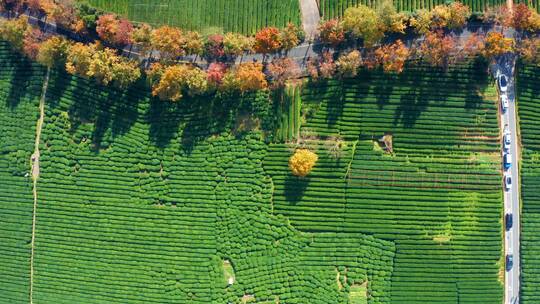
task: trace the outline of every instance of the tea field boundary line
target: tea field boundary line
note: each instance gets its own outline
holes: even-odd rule
[[[30,304],[33,304],[33,287],[34,265],[35,243],[36,214],[37,212],[37,182],[40,173],[39,160],[40,154],[39,147],[44,117],[44,106],[48,85],[50,73],[50,68],[48,68],[46,74],[39,103],[39,116],[36,127],[35,148],[31,157],[32,167],[32,178],[33,184],[32,188],[33,194],[33,210],[32,223],[31,246],[30,269],[30,282],[29,284],[30,288],[29,292]]]

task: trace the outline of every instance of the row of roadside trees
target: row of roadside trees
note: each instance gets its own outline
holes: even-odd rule
[[[261,29],[254,37],[248,37],[237,33],[215,34],[203,36],[197,32],[166,26],[153,28],[145,24],[133,25],[127,20],[112,14],[101,13],[83,4],[76,4],[66,0],[0,0],[0,8],[17,13],[29,10],[70,29],[98,37],[96,42],[88,44],[74,43],[60,36],[47,36],[38,29],[30,26],[25,16],[9,20],[3,20],[0,24],[0,38],[9,41],[13,48],[49,67],[63,67],[70,73],[95,80],[102,85],[113,85],[125,90],[142,76],[138,63],[120,55],[117,49],[131,43],[145,55],[158,50],[160,61],[149,66],[146,73],[153,95],[163,100],[178,101],[184,97],[202,95],[218,91],[223,92],[237,91],[244,92],[282,86],[289,80],[300,76],[300,69],[294,60],[283,56],[267,63],[251,62],[233,66],[231,59],[249,52],[268,54],[292,49],[303,40],[303,32],[291,23],[283,29],[269,27]],[[437,6],[431,11],[421,10],[412,15],[397,12],[390,1],[383,1],[379,8],[373,9],[362,5],[347,9],[342,20],[329,20],[321,23],[319,41],[327,47],[320,57],[307,60],[307,71],[313,79],[340,77],[354,77],[360,68],[382,68],[385,72],[400,73],[408,59],[421,59],[434,66],[446,68],[453,63],[481,56],[489,59],[517,49],[527,60],[539,62],[538,51],[540,43],[537,38],[521,40],[518,46],[514,40],[505,38],[501,33],[491,32],[486,36],[473,34],[465,41],[460,40],[451,32],[464,27],[471,14],[468,7],[458,2]],[[540,16],[525,5],[517,5],[512,15],[503,8],[491,9],[482,17],[484,21],[491,22],[525,31],[534,32],[540,28]],[[204,56],[211,63],[206,70],[194,64],[178,62],[178,58],[187,55]],[[408,31],[413,31],[424,37],[415,43],[407,45],[398,36]],[[362,42],[363,48],[345,51],[347,44]],[[381,43],[387,35],[397,34],[398,38],[386,43]],[[57,13],[63,9],[66,14]],[[334,48],[342,51],[333,52]]]

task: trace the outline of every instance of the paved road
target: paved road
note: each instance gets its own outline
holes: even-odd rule
[[[512,214],[513,221],[513,225],[509,230],[505,229],[505,255],[513,255],[513,267],[509,270],[505,270],[505,303],[510,304],[519,303],[520,273],[520,214],[519,161],[520,156],[519,154],[517,117],[517,111],[515,103],[515,83],[514,79],[515,55],[508,55],[498,60],[494,70],[495,76],[502,74],[506,75],[509,80],[507,95],[509,100],[509,108],[501,115],[501,119],[503,127],[508,125],[508,129],[511,135],[511,144],[508,152],[512,154],[512,166],[509,170],[505,170],[505,174],[510,174],[512,178],[512,186],[510,190],[504,192],[504,214]]]
[[[320,17],[318,5],[316,0],[300,0],[300,7],[302,15],[302,20],[304,32],[306,33],[306,40],[310,40],[314,39],[317,33],[317,28],[320,21]]]

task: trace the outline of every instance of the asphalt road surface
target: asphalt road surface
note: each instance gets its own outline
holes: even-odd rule
[[[505,221],[505,256],[513,255],[513,265],[510,269],[506,264],[505,271],[505,303],[510,304],[519,303],[520,273],[520,207],[519,168],[518,162],[520,157],[519,153],[518,140],[517,111],[515,101],[515,83],[514,76],[515,56],[509,55],[498,60],[495,70],[495,75],[504,74],[509,81],[506,94],[509,100],[509,108],[501,114],[502,125],[501,132],[504,132],[504,126],[508,126],[508,130],[511,136],[511,144],[508,151],[503,151],[503,154],[508,153],[512,154],[512,165],[508,170],[504,170],[505,175],[510,175],[512,180],[512,185],[510,189],[504,188],[504,214],[512,214],[513,224],[511,228],[507,229]]]

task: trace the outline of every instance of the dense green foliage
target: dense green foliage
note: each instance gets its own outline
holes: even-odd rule
[[[152,99],[142,83],[127,92],[101,87],[92,82],[53,69],[46,98],[46,111],[41,143],[41,174],[38,184],[34,302],[52,303],[239,303],[243,301],[293,303],[348,303],[351,291],[365,290],[368,303],[494,303],[502,301],[502,288],[497,278],[501,251],[501,202],[495,93],[485,74],[485,65],[461,66],[444,73],[430,68],[410,67],[400,76],[365,71],[354,79],[307,84],[306,88],[288,89],[283,97],[264,91],[243,96],[230,95],[187,98],[181,103],[171,104]],[[0,238],[14,239],[15,243],[0,243],[0,251],[8,258],[0,260],[0,303],[28,303],[29,243],[32,211],[31,188],[20,175],[29,169],[28,159],[33,148],[38,96],[42,84],[43,70],[23,65],[4,45],[0,57],[15,66],[13,75],[9,64],[0,76],[0,92],[10,92],[11,87],[28,87],[13,93],[35,92],[13,109],[0,104],[0,127],[8,130],[10,145],[0,145],[6,153],[0,154],[0,178],[5,176],[11,191],[0,191],[0,209],[16,227],[0,223]],[[316,151],[319,158],[308,178],[298,178],[289,174],[288,160],[297,145]],[[371,140],[392,133],[393,154],[386,153]],[[233,267],[235,282],[228,287],[223,263],[226,259]],[[12,158],[15,150],[21,169],[6,168],[5,154]],[[10,95],[4,98],[7,106],[15,99]]]
[[[146,0],[88,0],[91,4],[105,10],[114,12],[126,16],[131,20],[139,22],[146,22],[155,25],[168,24],[191,30],[199,30],[205,33],[205,28],[212,27],[220,28],[224,31],[239,32],[246,34],[254,34],[257,30],[266,26],[273,26],[282,27],[290,22],[300,25],[300,17],[299,2],[295,0],[222,0],[216,1],[194,0],[174,0],[170,1]]]
[[[538,258],[540,251],[539,235],[540,227],[540,131],[540,96],[540,67],[518,65],[517,92],[518,109],[520,120],[520,129],[523,147],[521,168],[522,212],[521,240],[522,272],[521,299],[523,303],[537,303],[540,299],[540,262]]]
[[[30,252],[33,198],[30,178],[24,176],[29,172],[30,164],[30,157],[34,149],[35,130],[38,112],[38,106],[43,80],[43,70],[14,54],[4,44],[0,46],[0,63],[2,67],[0,74],[0,303],[28,303]]]
[[[345,10],[349,7],[361,4],[376,7],[379,1],[355,0],[320,0],[320,15],[327,19],[342,17]],[[394,0],[394,4],[397,10],[411,12],[420,9],[426,9],[430,10],[437,5],[444,4],[448,2],[444,0],[421,0],[417,1],[405,0]],[[499,0],[466,0],[461,2],[470,7],[473,12],[483,12],[487,7],[503,5],[507,1]]]

